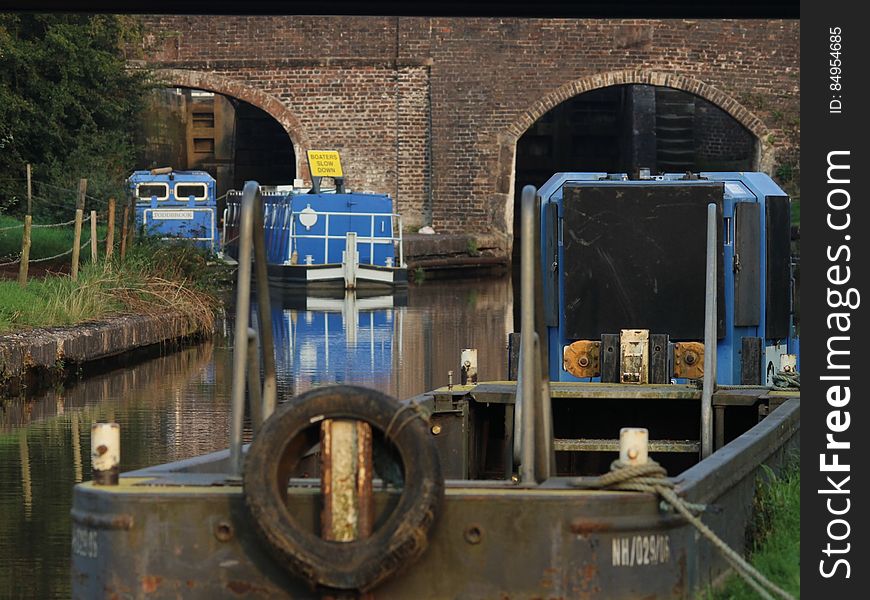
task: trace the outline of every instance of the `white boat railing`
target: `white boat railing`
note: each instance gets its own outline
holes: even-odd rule
[[[322,239],[324,243],[324,262],[329,264],[329,240],[345,240],[347,231],[340,234],[330,234],[330,217],[370,217],[370,223],[369,236],[364,236],[357,232],[357,247],[361,244],[368,244],[370,248],[370,259],[374,265],[374,251],[375,245],[393,245],[398,243],[399,259],[397,266],[404,267],[403,241],[401,216],[395,213],[330,212],[316,212],[317,217],[326,216],[326,221],[323,234],[297,233],[298,217],[302,211],[297,211],[290,214],[288,249],[288,256],[290,256],[295,248],[295,241],[299,239]],[[392,230],[389,236],[375,236],[375,230],[376,218],[386,218],[389,217]]]

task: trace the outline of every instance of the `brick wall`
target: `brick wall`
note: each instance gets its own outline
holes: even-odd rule
[[[299,156],[309,147],[340,150],[350,188],[394,194],[409,226],[432,220],[437,231],[491,230],[505,232],[510,229],[515,141],[546,110],[577,93],[615,83],[646,83],[680,88],[706,98],[735,117],[761,141],[763,168],[775,174],[778,161],[799,159],[799,25],[797,21],[735,20],[611,20],[480,18],[142,16],[146,36],[141,48],[131,49],[152,66],[212,73],[277,99],[296,125],[289,127]]]

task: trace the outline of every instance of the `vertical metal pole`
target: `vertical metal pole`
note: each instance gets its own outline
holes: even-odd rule
[[[248,182],[245,187],[252,186],[253,240],[256,275],[259,333],[263,358],[264,378],[262,392],[262,417],[264,421],[269,418],[274,411],[277,400],[277,380],[269,289],[267,270],[262,203],[259,185],[255,182]]]
[[[709,203],[707,213],[707,254],[706,277],[705,312],[704,365],[704,371],[701,413],[701,456],[703,460],[713,452],[713,419],[712,396],[716,384],[717,310],[717,215],[716,204]]]
[[[256,189],[251,187],[251,181],[245,185],[242,197],[239,224],[239,242],[237,290],[231,396],[230,453],[230,473],[237,475],[241,474],[242,466],[242,430],[243,426],[246,372],[248,323],[250,316],[250,291],[254,201]]]
[[[403,224],[401,218],[402,217],[398,217],[398,229],[399,251],[399,267],[404,268],[405,266],[403,248]]]
[[[252,429],[254,434],[258,432],[264,420],[263,409],[260,386],[260,372],[258,356],[258,337],[255,329],[248,327],[247,344],[248,369],[247,382]]]
[[[534,343],[535,330],[534,317],[534,238],[534,226],[535,188],[529,185],[523,188],[521,198],[521,314],[521,352],[520,361],[522,417],[520,479],[523,484],[536,484],[534,447],[535,435],[535,405],[534,396],[536,392],[534,374],[535,370]]]

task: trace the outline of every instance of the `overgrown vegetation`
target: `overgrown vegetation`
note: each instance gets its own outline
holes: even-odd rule
[[[0,281],[0,331],[20,329],[71,325],[125,313],[160,315],[172,312],[184,314],[204,330],[212,329],[216,310],[220,304],[214,282],[218,280],[205,252],[188,245],[162,245],[147,241],[132,247],[123,262],[86,264],[81,268],[77,282],[65,275],[52,275],[39,279],[32,279],[26,288],[21,289],[16,281]]]
[[[750,560],[754,566],[773,582],[796,597],[800,595],[800,472],[796,462],[778,476],[766,468],[766,481],[756,495],[754,509],[754,519],[751,530]],[[759,596],[738,576],[732,575],[722,588],[708,595],[711,600],[754,600]]]
[[[32,164],[35,179],[66,189],[74,187],[80,177],[88,178],[88,194],[96,198],[123,197],[123,184],[135,157],[134,138],[146,91],[151,86],[144,72],[128,70],[122,48],[131,36],[131,20],[115,15],[87,15],[68,13],[44,14],[18,13],[0,15],[0,128],[0,210],[21,214],[25,209],[25,164]],[[70,211],[59,209],[56,221],[68,220]]]

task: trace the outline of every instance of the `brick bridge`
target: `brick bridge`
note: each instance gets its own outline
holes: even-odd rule
[[[799,21],[793,20],[600,20],[493,18],[142,16],[144,39],[131,55],[144,60],[169,86],[198,88],[242,99],[267,112],[284,127],[294,146],[297,176],[308,179],[305,149],[339,149],[352,189],[391,193],[409,224],[431,223],[438,232],[477,231],[503,235],[507,247],[513,227],[514,188],[527,182],[515,180],[517,140],[542,116],[557,105],[584,92],[621,84],[646,84],[683,90],[702,98],[725,111],[756,139],[750,167],[774,174],[792,173],[799,159]]]

